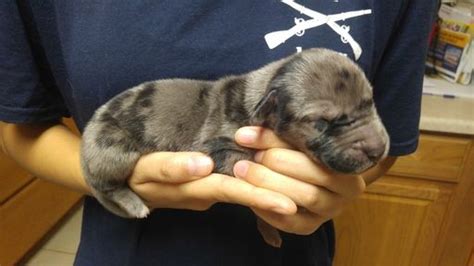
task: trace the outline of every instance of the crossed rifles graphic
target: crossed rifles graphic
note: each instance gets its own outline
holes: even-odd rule
[[[362,50],[360,46],[349,33],[351,27],[344,25],[341,26],[335,22],[342,20],[343,21],[350,18],[366,15],[372,13],[371,9],[360,10],[356,11],[345,12],[337,14],[327,15],[323,14],[305,7],[292,0],[282,0],[281,2],[289,6],[307,16],[311,17],[311,19],[306,20],[302,18],[295,18],[295,25],[287,30],[276,31],[266,34],[264,37],[267,44],[270,49],[274,49],[286,41],[294,36],[303,36],[306,30],[326,24],[340,36],[343,43],[349,43],[353,51],[356,61],[361,56]]]

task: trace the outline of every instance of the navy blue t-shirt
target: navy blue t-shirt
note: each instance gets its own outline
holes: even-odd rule
[[[422,78],[427,37],[437,0],[402,0],[384,1],[370,0],[222,1],[201,0],[191,1],[0,1],[0,120],[15,123],[36,123],[54,121],[64,116],[72,115],[81,131],[97,107],[125,89],[146,81],[165,78],[216,79],[225,75],[245,73],[303,49],[314,47],[326,47],[347,55],[361,66],[373,85],[376,105],[391,138],[390,155],[397,156],[413,152],[417,147]],[[206,212],[175,210],[156,210],[146,219],[138,220],[118,218],[101,207],[95,199],[88,197],[85,201],[81,241],[75,264],[80,265],[329,265],[334,253],[334,235],[332,223],[328,222],[310,236],[283,235],[284,241],[281,249],[272,248],[264,243],[256,229],[255,216],[247,208],[219,203]]]

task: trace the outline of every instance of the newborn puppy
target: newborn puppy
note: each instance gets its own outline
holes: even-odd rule
[[[89,122],[84,131],[81,150],[81,162],[86,181],[92,189],[95,197],[110,211],[122,217],[145,217],[150,211],[139,197],[127,187],[127,179],[131,174],[137,161],[142,155],[158,151],[199,151],[208,154],[215,162],[214,172],[233,175],[233,166],[239,160],[252,160],[255,151],[238,145],[234,141],[234,135],[238,128],[251,125],[270,128],[282,139],[314,160],[337,172],[351,174],[359,173],[373,166],[388,153],[389,138],[376,111],[372,97],[372,88],[361,69],[349,59],[333,51],[318,48],[304,51],[272,63],[245,75],[225,77],[216,81],[208,81],[181,79],[160,80],[144,83],[121,93],[99,108]],[[267,242],[275,241],[276,230],[261,222],[258,228]]]

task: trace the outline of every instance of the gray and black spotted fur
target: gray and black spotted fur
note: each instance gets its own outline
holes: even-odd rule
[[[215,161],[215,172],[231,175],[234,163],[241,159],[251,160],[254,154],[253,150],[238,146],[233,140],[236,130],[242,126],[257,125],[271,128],[281,138],[316,161],[336,171],[347,173],[359,173],[371,167],[387,154],[389,139],[374,106],[371,86],[357,65],[342,55],[325,49],[310,49],[275,62],[245,75],[226,77],[216,81],[177,79],[161,80],[144,83],[121,93],[98,109],[84,130],[82,148],[82,167],[87,181],[94,191],[95,195],[104,206],[115,214],[126,217],[145,217],[149,211],[140,198],[129,189],[126,182],[140,156],[157,151],[199,151],[210,155]]]

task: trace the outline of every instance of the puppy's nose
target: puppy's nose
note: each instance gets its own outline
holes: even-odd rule
[[[365,150],[366,153],[368,158],[372,161],[374,162],[378,162],[381,158],[385,152],[385,146],[383,145],[380,146],[370,150]]]
[[[378,137],[372,137],[365,142],[362,148],[363,150],[366,154],[369,159],[374,162],[378,162],[384,154],[385,153],[386,145],[385,141],[382,138]]]

